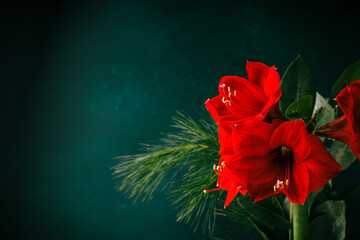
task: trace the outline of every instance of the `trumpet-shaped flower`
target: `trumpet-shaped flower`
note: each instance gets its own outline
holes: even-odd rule
[[[248,79],[235,76],[226,76],[221,79],[218,89],[219,91],[219,95],[205,102],[205,104],[211,115],[218,124],[222,122],[226,128],[233,124],[251,120],[255,118],[262,120],[269,118],[283,118],[278,106],[278,101],[281,95],[280,84],[280,77],[274,66],[270,67],[258,62],[252,62],[248,61],[246,66],[248,77]]]
[[[326,149],[324,145],[318,137],[307,133],[305,123],[301,120],[283,122],[275,119],[272,124],[258,121],[253,121],[242,124],[235,127],[232,134],[234,154],[226,163],[227,168],[244,183],[250,195],[255,201],[255,202],[276,194],[283,193],[288,197],[291,202],[303,204],[310,192],[317,191],[340,172],[341,167]]]
[[[349,145],[352,150],[359,161],[360,161],[360,80],[350,83],[350,85],[345,88],[337,95],[336,100],[344,115],[340,118],[323,126],[316,131],[317,135],[335,139],[343,142]]]

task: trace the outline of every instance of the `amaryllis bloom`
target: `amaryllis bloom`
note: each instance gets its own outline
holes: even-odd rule
[[[310,192],[317,191],[340,172],[341,167],[326,149],[324,145],[318,137],[307,132],[305,123],[301,120],[283,122],[279,120],[274,120],[272,124],[259,121],[253,121],[238,125],[234,129],[232,134],[234,154],[230,159],[226,161],[226,167],[231,173],[239,178],[242,184],[246,183],[246,187],[250,195],[255,202],[276,194],[283,193],[287,196],[292,203],[303,204]]]
[[[227,197],[225,201],[224,208],[226,208],[229,204],[236,196],[239,192],[243,195],[245,195],[247,191],[247,190],[241,179],[236,175],[231,172],[226,166],[226,160],[232,157],[229,155],[225,155],[220,159],[219,166],[214,165],[214,171],[217,173],[218,177],[217,186],[220,188],[209,190],[204,190],[205,193],[222,189],[226,191],[227,191]]]
[[[270,67],[258,62],[252,62],[248,61],[246,67],[248,79],[235,76],[227,76],[222,78],[219,84],[219,95],[205,102],[205,104],[211,115],[218,124],[222,122],[225,127],[233,125],[231,124],[247,121],[256,118],[263,121],[266,117],[271,118],[283,118],[278,106],[278,101],[281,95],[280,84],[280,77],[274,66]]]
[[[316,131],[317,135],[335,139],[343,142],[349,145],[352,150],[359,161],[360,161],[360,80],[350,83],[350,85],[345,88],[337,95],[336,100],[344,115],[340,118],[323,126]]]

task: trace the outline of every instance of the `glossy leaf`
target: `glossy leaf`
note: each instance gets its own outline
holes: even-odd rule
[[[295,102],[293,103],[286,109],[285,114],[290,120],[303,119],[307,119],[311,116],[313,109],[313,98],[311,95],[307,95],[302,97]]]
[[[352,151],[348,145],[342,142],[334,140],[329,150],[332,155],[341,166],[342,167],[342,171],[348,168],[356,159],[356,158]]]
[[[293,103],[300,99],[302,97],[307,95],[311,95],[313,97],[311,107],[311,112],[315,103],[316,93],[315,80],[311,71],[308,65],[303,58],[299,56],[294,59],[285,72],[282,78],[280,87],[282,91],[282,96],[280,100],[280,107],[283,112]]]
[[[332,88],[330,98],[329,103],[334,106],[336,103],[334,100],[334,99],[342,89],[344,89],[350,82],[354,82],[355,81],[360,80],[360,61],[358,61],[348,66],[339,78],[335,83]]]
[[[335,109],[329,104],[327,100],[322,97],[317,91],[316,94],[316,98],[313,114],[314,116],[321,108],[321,112],[318,114],[316,122],[316,127],[318,128],[330,122],[335,120]]]
[[[322,215],[317,217],[310,223],[309,229],[310,227],[310,239],[313,240],[327,240],[332,239],[332,226],[330,218],[326,215]]]
[[[337,201],[338,200],[330,200],[323,203],[316,208],[314,212],[315,215],[323,216],[327,216],[330,221],[331,227],[331,233],[332,237],[326,239],[343,240],[345,237],[346,220],[345,216],[346,206],[345,201],[341,200]],[[322,218],[322,222],[326,221],[324,220],[326,219]],[[316,219],[315,217],[314,222]]]

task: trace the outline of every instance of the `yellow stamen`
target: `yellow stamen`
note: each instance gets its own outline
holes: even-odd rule
[[[234,92],[234,96],[236,96],[236,89]]]

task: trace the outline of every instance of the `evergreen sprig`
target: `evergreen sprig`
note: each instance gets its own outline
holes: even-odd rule
[[[212,194],[204,194],[202,190],[215,188],[217,176],[212,169],[213,164],[217,164],[219,160],[219,145],[217,135],[217,126],[207,112],[203,111],[198,122],[183,113],[177,112],[173,119],[173,127],[178,131],[175,133],[166,133],[158,144],[143,144],[144,153],[126,156],[121,156],[117,158],[121,162],[112,168],[114,176],[120,180],[117,183],[117,189],[135,201],[139,200],[146,201],[152,199],[155,191],[160,185],[170,178],[170,181],[166,181],[165,188],[169,189],[169,196],[173,203],[179,211],[177,217],[177,221],[191,222],[196,231],[200,226],[212,234],[215,222],[215,211],[218,204],[218,197],[221,192],[215,192]]]

